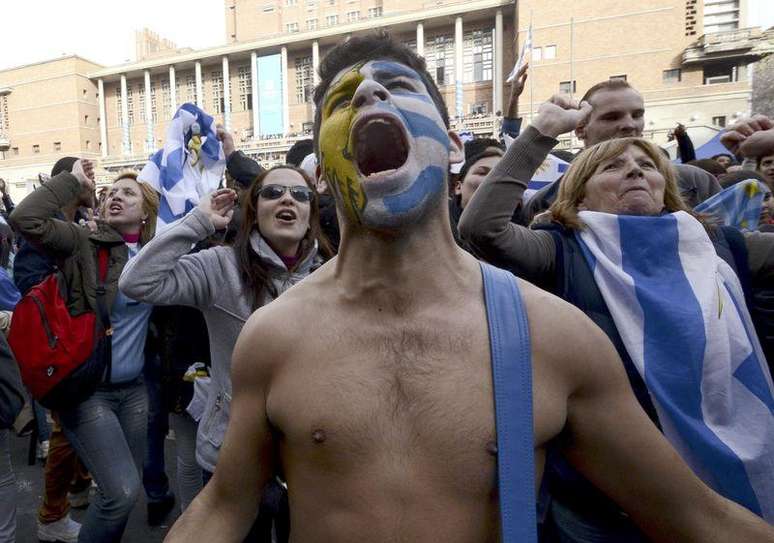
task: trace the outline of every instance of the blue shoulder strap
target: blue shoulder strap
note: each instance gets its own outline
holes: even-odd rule
[[[532,394],[531,350],[527,317],[515,277],[508,272],[481,262],[491,348],[498,454],[498,477],[503,543],[532,543],[537,541]]]

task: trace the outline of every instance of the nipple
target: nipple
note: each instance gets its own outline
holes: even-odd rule
[[[486,446],[487,453],[491,455],[492,456],[497,456],[498,450],[497,444],[493,441],[489,441]]]
[[[326,436],[325,432],[321,429],[317,429],[312,432],[312,437],[315,443],[322,443],[326,440]]]

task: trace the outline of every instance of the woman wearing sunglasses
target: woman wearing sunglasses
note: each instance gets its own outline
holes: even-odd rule
[[[320,231],[318,200],[312,181],[298,168],[284,165],[262,172],[242,196],[243,220],[232,247],[217,246],[192,254],[188,254],[194,244],[227,227],[234,212],[236,193],[230,189],[221,189],[204,198],[191,213],[168,227],[147,244],[124,270],[119,283],[120,289],[132,298],[159,305],[187,305],[200,309],[205,317],[209,334],[211,355],[211,388],[197,432],[196,459],[207,472],[214,472],[219,452],[228,423],[231,397],[230,362],[237,337],[250,314],[305,277],[333,253]]]

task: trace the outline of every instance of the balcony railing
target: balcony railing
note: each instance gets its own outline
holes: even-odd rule
[[[774,52],[774,41],[770,32],[762,32],[760,28],[754,27],[722,32],[706,34],[684,50],[682,57],[682,64],[693,64],[722,59],[755,60],[767,54]]]

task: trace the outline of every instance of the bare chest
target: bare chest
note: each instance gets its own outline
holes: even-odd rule
[[[485,326],[467,327],[464,319],[438,318],[392,325],[381,323],[347,322],[320,336],[327,339],[311,341],[303,356],[294,357],[272,381],[267,401],[267,412],[272,424],[281,435],[285,449],[330,466],[381,464],[386,466],[422,467],[424,473],[442,475],[444,471],[479,473],[490,484],[495,464],[495,434],[488,338]]]

